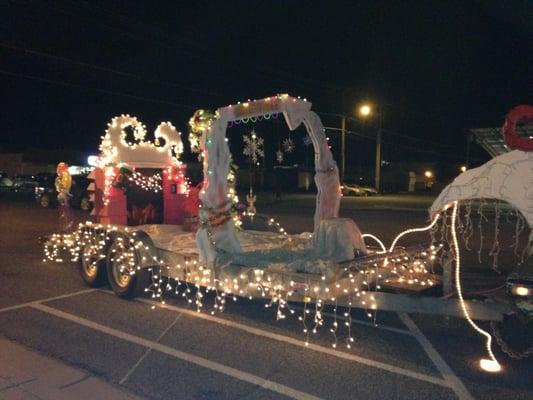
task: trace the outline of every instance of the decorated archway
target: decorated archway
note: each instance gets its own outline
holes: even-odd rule
[[[206,113],[195,114],[202,127],[202,134],[199,145],[202,151],[204,166],[204,184],[200,196],[202,207],[200,211],[201,226],[197,234],[197,243],[201,261],[214,261],[218,250],[231,253],[241,252],[241,248],[230,216],[231,202],[229,198],[227,181],[230,165],[230,152],[226,137],[226,130],[229,122],[250,119],[277,113],[282,113],[290,130],[295,130],[301,123],[305,126],[312,141],[315,154],[315,181],[317,188],[316,207],[314,217],[314,227],[315,233],[322,219],[338,218],[341,194],[338,169],[328,145],[324,128],[317,114],[311,111],[312,104],[304,99],[295,98],[285,94],[227,106],[218,109],[212,118],[206,118]]]

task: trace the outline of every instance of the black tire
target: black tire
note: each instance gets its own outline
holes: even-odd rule
[[[85,247],[81,249],[81,253],[79,259],[79,265],[80,275],[87,285],[91,287],[100,287],[106,284],[107,277],[106,272],[106,260],[99,257],[99,254],[93,254],[93,251],[90,249],[91,243],[88,243]]]
[[[50,208],[51,204],[51,200],[49,195],[47,194],[43,194],[39,199],[39,204],[44,208]]]
[[[123,243],[129,244],[129,240],[123,235],[116,235],[109,247],[107,251],[106,263],[107,279],[112,290],[119,297],[129,299],[136,297],[142,294],[148,285],[148,271],[144,270],[134,270],[140,259],[137,250],[125,247]],[[134,274],[130,274],[124,267],[122,260],[118,260],[117,257],[121,258],[123,253],[129,253],[126,257],[127,263],[132,260]],[[134,257],[133,261],[130,257]]]

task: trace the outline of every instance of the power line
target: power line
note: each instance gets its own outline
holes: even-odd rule
[[[165,38],[171,37],[173,40],[177,40],[183,47],[184,42],[189,48],[193,47],[193,50],[200,50],[209,53],[209,49],[197,42],[192,43],[179,38],[177,39],[175,35],[161,29],[139,21],[138,19],[134,19],[122,14],[116,14],[101,6],[96,6],[91,2],[84,0],[79,0],[74,4],[84,3],[86,8],[91,9],[97,9],[111,17],[116,19],[120,19],[133,22],[135,27],[144,27],[145,31],[148,31],[154,35],[154,31],[161,31],[158,34]],[[332,90],[342,90],[346,88],[344,86],[320,80],[300,76],[295,77],[293,74],[261,64],[259,64],[241,56],[233,57],[231,58],[244,62],[260,71],[267,71],[264,73],[280,75],[291,80],[297,79],[303,82],[310,83]],[[66,0],[72,3],[72,0]],[[219,61],[212,61],[217,63]]]
[[[347,130],[345,130],[346,133],[351,134],[370,140],[374,141],[376,138],[371,136],[365,135],[361,133],[353,131]],[[323,128],[329,131],[341,132],[342,130],[341,128],[329,127],[325,127]]]
[[[68,82],[39,77],[31,75],[16,73],[0,69],[0,74],[11,76],[24,78],[57,85],[102,93],[129,98],[142,101],[173,106],[193,110],[197,109],[197,106],[189,105],[135,95],[103,89],[93,88]],[[442,156],[446,156],[449,158],[458,159],[462,157],[445,154],[440,152],[420,149],[421,148],[401,144],[384,141],[384,144],[406,148],[414,151],[420,153],[432,154]],[[375,139],[353,131],[347,131],[347,133],[353,134],[370,140]],[[338,131],[340,128],[325,127],[325,129]]]
[[[236,71],[243,72],[251,76],[260,77],[262,80],[266,78],[272,82],[282,82],[285,84],[289,83],[294,86],[295,81],[300,81],[300,84],[313,84],[315,88],[327,89],[330,94],[332,90],[338,91],[346,89],[346,87],[311,79],[299,77],[289,73],[269,68],[263,65],[259,65],[247,60],[242,57],[232,57],[235,61],[246,62],[248,66],[257,69],[254,71],[240,66],[238,62],[228,62],[226,56],[223,60],[219,58],[215,60],[209,53],[209,49],[203,47],[199,49],[208,54],[194,54],[190,49],[184,49],[182,43],[179,43],[180,49],[190,56],[198,58],[203,62],[208,62],[214,64],[219,67],[222,66]],[[157,45],[175,51],[179,50],[175,46],[159,40],[150,39],[145,36],[140,37],[136,35],[132,34],[131,30],[126,30],[116,26],[110,26],[98,19],[92,18],[86,14],[80,15],[74,12],[57,6],[57,4],[48,4],[48,6],[61,13],[69,15],[85,21],[89,20],[98,25],[110,30],[118,31],[125,35],[138,40],[150,40]],[[102,12],[115,19],[128,19],[134,22],[133,27],[149,26],[141,23],[137,20],[129,18],[123,15],[118,15],[101,8]],[[154,35],[153,28],[144,28],[144,31]],[[162,37],[167,40],[170,35],[174,40],[174,35],[166,34]],[[273,74],[279,75],[277,77],[271,76]],[[88,10],[95,10],[89,7]],[[197,48],[193,50],[198,52]]]
[[[23,52],[27,54],[37,56],[75,65],[82,67],[93,69],[99,71],[106,72],[122,76],[127,78],[131,78],[157,84],[166,85],[170,85],[185,90],[195,92],[199,92],[213,96],[217,96],[226,99],[227,96],[219,93],[206,91],[194,88],[173,82],[143,77],[139,75],[103,66],[88,63],[44,52],[26,48],[6,43],[0,42],[0,47]]]
[[[11,76],[24,78],[57,85],[102,93],[139,100],[152,103],[168,105],[193,110],[197,110],[198,106],[189,105],[158,99],[141,96],[125,93],[96,88],[89,87],[73,83],[34,76],[32,75],[16,73],[0,69],[0,74]],[[447,156],[450,158],[461,158],[440,152],[428,150],[423,150],[419,148],[402,144],[385,141],[383,142],[388,145],[397,146],[409,149],[415,152],[438,155],[441,156]],[[376,139],[354,131],[346,131],[347,133],[370,140]],[[326,130],[331,131],[341,131],[341,129],[332,127],[325,127]]]
[[[34,80],[51,84],[54,84],[66,87],[73,87],[78,89],[97,92],[139,100],[153,103],[173,106],[193,110],[199,109],[199,107],[187,104],[178,103],[165,100],[158,99],[141,96],[125,93],[90,87],[85,86],[74,83],[59,80],[55,80],[26,74],[17,73],[0,69],[0,74]]]
[[[453,148],[457,149],[460,146],[442,143],[423,138],[398,133],[389,129],[383,128],[382,127],[382,131],[388,134],[399,137],[419,142],[423,142],[437,146]],[[352,121],[360,123],[360,120],[354,117],[347,115],[335,113],[325,112],[316,112],[319,114],[325,116],[329,116],[341,118],[345,118]],[[339,131],[342,129],[334,128]]]
[[[388,141],[382,141],[383,144],[394,147],[400,147],[411,150],[412,151],[418,153],[422,153],[436,155],[440,157],[445,157],[458,160],[459,159],[464,159],[464,155],[458,154],[460,155],[453,155],[449,153],[445,153],[437,151],[428,150],[417,147],[406,145],[401,143],[397,143]]]
[[[457,149],[461,145],[454,145],[441,143],[426,139],[398,133],[390,130],[388,129],[381,129],[386,133],[395,136],[415,141],[429,143],[427,144],[432,144],[436,146],[443,147],[448,147]]]

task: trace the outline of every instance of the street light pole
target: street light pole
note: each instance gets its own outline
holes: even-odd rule
[[[345,157],[346,145],[345,141],[346,137],[346,116],[342,116],[341,121],[341,182],[343,182],[345,177]]]
[[[376,145],[375,168],[375,188],[378,193],[382,192],[381,191],[381,175],[382,153],[382,135],[383,129],[384,109],[383,105],[378,106],[375,112],[370,104],[366,103],[361,105],[358,109],[359,115],[364,118],[367,118],[373,114],[377,115],[378,121],[378,126],[376,138]]]
[[[382,132],[383,112],[382,106],[378,113],[378,127],[376,139],[376,146],[375,169],[375,188],[378,193],[382,192],[381,191],[381,175],[382,153],[381,147],[382,143]]]

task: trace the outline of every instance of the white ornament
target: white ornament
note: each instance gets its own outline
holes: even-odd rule
[[[264,158],[264,139],[256,135],[255,128],[247,135],[243,135],[244,147],[243,154],[248,157],[250,161],[254,163],[258,163],[260,158]]]
[[[283,151],[281,151],[281,149],[276,152],[276,158],[278,162],[279,163],[281,164],[282,163],[284,159],[283,155]]]
[[[249,194],[247,194],[246,198],[248,203],[247,212],[248,214],[252,216],[255,215],[256,211],[255,203],[256,201],[256,197],[253,192],[252,188],[250,188]]]
[[[288,153],[292,153],[294,151],[295,147],[293,140],[290,138],[286,138],[282,143],[282,144],[284,151]]]

